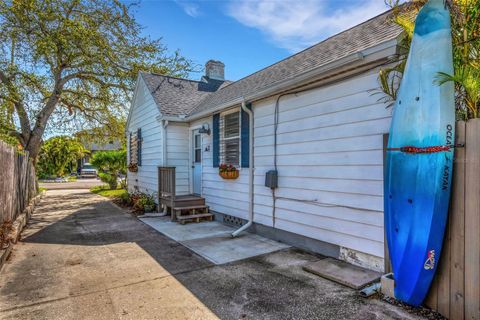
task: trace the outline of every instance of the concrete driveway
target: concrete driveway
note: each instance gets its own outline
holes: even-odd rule
[[[216,266],[178,243],[170,239],[113,205],[104,198],[83,190],[54,190],[48,192],[23,234],[22,241],[15,246],[12,257],[0,273],[0,319],[249,319],[419,319],[404,310],[375,299],[362,299],[355,291],[303,271],[301,265],[319,258],[294,249],[289,249],[237,262]]]

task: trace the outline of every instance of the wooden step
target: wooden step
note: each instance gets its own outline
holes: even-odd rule
[[[203,213],[201,214],[195,214],[191,215],[177,216],[177,219],[179,223],[184,224],[188,221],[192,221],[199,222],[201,221],[199,220],[204,218],[210,221],[212,221],[214,215],[210,213]]]
[[[174,207],[182,207],[200,205],[205,205],[205,199],[201,197],[193,195],[185,195],[181,196],[177,196],[175,199]]]
[[[209,212],[209,207],[206,205],[195,205],[193,206],[178,206],[173,208],[171,216],[171,220],[173,221],[178,220],[179,217],[184,216],[190,216],[198,214],[208,214]],[[184,213],[183,215],[181,214]]]
[[[192,194],[189,194],[185,195],[178,195],[174,198],[177,200],[188,200],[199,199],[203,199],[203,198],[197,195]]]
[[[175,206],[173,207],[182,207],[193,206],[200,205],[198,206],[205,205],[205,199],[199,198],[198,199],[180,200],[175,200],[173,205]]]
[[[205,209],[209,207],[206,205],[194,205],[192,206],[177,206],[173,208],[175,211],[180,210],[190,210],[201,209]]]

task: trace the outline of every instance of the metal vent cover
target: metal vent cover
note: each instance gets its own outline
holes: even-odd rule
[[[226,224],[236,226],[241,226],[244,224],[244,220],[240,218],[229,215],[224,214],[223,217],[223,222]]]

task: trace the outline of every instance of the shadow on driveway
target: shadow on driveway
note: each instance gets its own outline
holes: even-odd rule
[[[302,271],[302,265],[320,257],[291,249],[223,265],[215,266],[185,247],[161,234],[99,196],[83,190],[49,191],[24,232],[22,242],[15,247],[13,256],[0,275],[0,314],[0,318],[32,319],[55,318],[79,319],[86,318],[105,319],[118,318],[141,319],[209,319],[217,317],[224,319],[418,319],[403,310],[378,300],[361,298],[355,291]]]

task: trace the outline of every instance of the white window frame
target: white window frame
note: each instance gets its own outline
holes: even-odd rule
[[[226,163],[225,150],[224,141],[229,140],[238,139],[239,150],[238,155],[238,163],[233,163],[231,164],[237,168],[240,168],[241,164],[242,145],[241,142],[241,117],[242,115],[239,107],[238,107],[220,113],[220,120],[222,124],[220,132],[220,153],[219,155],[220,159],[219,164]],[[225,138],[224,133],[225,135],[225,126],[224,117],[233,113],[239,113],[238,130],[238,136],[233,137]]]

